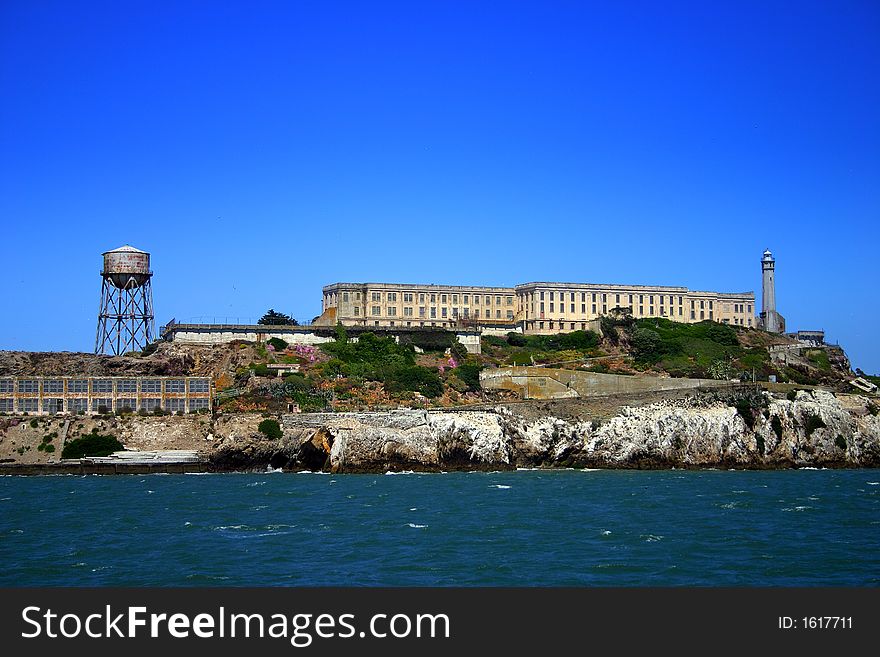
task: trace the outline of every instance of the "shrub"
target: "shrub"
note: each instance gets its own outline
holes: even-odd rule
[[[456,339],[450,348],[450,354],[456,361],[461,362],[467,357],[468,353],[467,349],[456,337]]]
[[[38,426],[38,422],[36,418],[30,420],[29,425],[31,428],[35,428]]]
[[[523,334],[515,332],[508,332],[507,335],[507,342],[510,346],[514,346],[519,347],[526,346],[527,342],[526,338]]]
[[[501,338],[497,336],[491,335],[485,335],[481,337],[481,342],[485,345],[499,347],[504,347],[508,346],[508,342]]]
[[[482,368],[480,365],[472,364],[463,364],[455,369],[455,375],[467,386],[467,390],[473,392],[480,391],[481,387],[480,383],[479,374]]]
[[[835,439],[835,445],[840,449],[845,451],[847,448],[847,444],[845,438],[839,433]]]
[[[807,416],[804,427],[806,436],[809,438],[816,429],[826,428],[826,425],[819,415],[811,414]]]
[[[877,416],[880,411],[880,407],[869,401],[866,406],[868,412],[873,416]]]
[[[87,457],[95,457],[108,456],[114,452],[125,448],[113,435],[103,435],[96,433],[96,428],[93,433],[68,441],[65,445],[61,455],[62,459],[73,459]]]
[[[303,374],[295,373],[285,377],[284,382],[295,390],[302,391],[312,390],[313,386],[312,382]]]
[[[442,395],[443,391],[442,381],[434,370],[420,366],[410,366],[408,367],[398,367],[388,372],[385,381],[385,389],[392,393],[406,391],[418,392],[426,397],[433,398]]]
[[[786,395],[787,400],[794,402],[796,399],[797,394],[797,390],[790,390]]]
[[[776,435],[778,440],[782,439],[783,432],[783,428],[781,420],[778,415],[774,415],[771,419],[770,423],[773,430]]]
[[[272,346],[275,351],[283,351],[287,349],[289,345],[286,341],[276,337],[273,337],[267,341],[267,344]]]
[[[452,347],[453,343],[457,341],[456,336],[452,331],[440,330],[429,330],[417,331],[400,335],[400,344],[405,345],[409,344],[418,347],[424,351],[438,351],[443,352],[447,349]]]
[[[280,425],[276,419],[264,419],[258,426],[258,431],[268,438],[274,440],[281,439],[283,434]]]
[[[253,370],[256,376],[265,377],[269,377],[276,376],[276,372],[271,369],[264,363],[260,363],[253,366]]]
[[[647,328],[639,327],[633,331],[630,341],[635,357],[639,360],[645,362],[653,361],[659,358],[661,354],[659,349],[660,345],[660,335],[655,331]]]
[[[44,451],[47,453],[53,453],[57,450],[53,444],[46,444],[45,447]]]

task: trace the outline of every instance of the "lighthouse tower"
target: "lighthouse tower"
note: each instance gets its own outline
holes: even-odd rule
[[[766,249],[763,254],[761,261],[762,269],[762,309],[759,324],[763,329],[769,332],[780,333],[785,331],[785,319],[776,311],[775,288],[775,260],[770,250]]]

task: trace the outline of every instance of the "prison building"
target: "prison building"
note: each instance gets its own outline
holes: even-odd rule
[[[692,323],[708,320],[744,327],[754,326],[754,292],[730,293],[690,290],[686,287],[544,282],[534,282],[516,286],[517,317],[521,319],[524,332],[532,334],[551,333],[586,329],[593,320],[618,312],[631,313],[634,318],[666,318],[677,322]]]
[[[471,325],[482,330],[520,330],[528,334],[555,333],[596,328],[597,320],[618,310],[629,312],[636,318],[664,317],[675,321],[693,323],[706,320],[746,327],[754,326],[755,297],[753,292],[729,293],[690,290],[684,287],[546,282],[532,282],[511,288],[369,283],[337,283],[323,287],[322,313],[316,324],[374,327],[437,327],[450,328]]]
[[[383,327],[434,327],[451,328],[465,326],[501,326],[513,328],[516,323],[516,291],[510,287],[457,286],[378,283],[336,283],[323,288],[322,314],[315,323],[336,325],[337,321],[350,326]]]
[[[0,412],[16,414],[56,414],[61,413],[76,414],[80,413],[89,414],[128,411],[134,412],[142,410],[150,412],[160,409],[169,412],[181,412],[185,413],[208,410],[212,407],[212,379],[200,377],[66,377],[0,377]]]

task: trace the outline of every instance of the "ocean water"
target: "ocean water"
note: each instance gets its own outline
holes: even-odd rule
[[[418,586],[877,586],[880,582],[880,470],[726,471],[671,471],[525,471],[494,473],[347,475],[271,473],[199,475],[0,477],[0,586],[258,586],[353,585]]]

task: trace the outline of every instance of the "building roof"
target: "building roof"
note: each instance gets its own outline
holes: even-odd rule
[[[117,248],[103,253],[102,255],[109,253],[133,253],[146,254],[147,252],[138,249],[129,245],[124,245]]]

